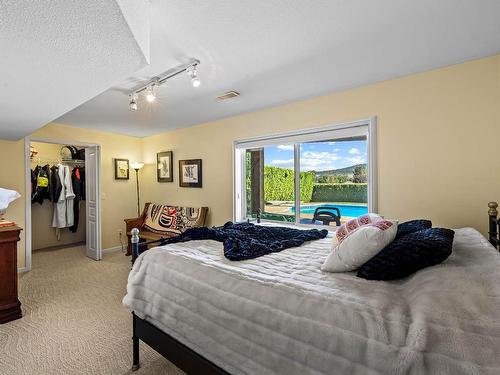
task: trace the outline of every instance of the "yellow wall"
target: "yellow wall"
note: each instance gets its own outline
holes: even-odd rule
[[[101,146],[101,165],[102,229],[102,248],[106,249],[120,245],[118,230],[124,230],[124,217],[136,217],[136,186],[132,173],[130,180],[115,180],[113,158],[121,158],[128,159],[132,162],[141,158],[141,139],[139,138],[52,123],[40,129],[31,136],[35,137],[56,140],[82,142],[97,144]],[[24,194],[24,140],[13,142],[0,140],[0,160],[9,160],[4,165],[0,174],[0,187],[15,189],[24,196],[10,206],[5,217],[15,221],[24,228],[25,224],[24,211],[25,207]],[[25,263],[24,232],[21,237],[21,241],[18,245],[18,267],[24,267]]]
[[[53,203],[48,200],[44,200],[41,205],[37,203],[31,205],[32,239],[32,249],[37,250],[55,246],[66,245],[86,241],[85,214],[85,201],[80,201],[79,219],[80,219],[77,232],[73,233],[67,228],[60,229],[59,239],[56,235],[56,229],[52,227],[54,207]],[[32,169],[38,165],[42,166],[48,164],[51,166],[57,164],[57,160],[60,159],[60,152],[62,145],[49,143],[35,142],[30,143],[38,152],[37,156],[33,159],[31,165]]]
[[[114,158],[128,159],[132,162],[141,159],[141,139],[133,137],[57,124],[49,124],[33,134],[34,137],[65,140],[97,144],[101,146],[101,179],[102,245],[103,249],[109,248],[120,245],[118,230],[124,229],[124,218],[137,216],[136,199],[136,183],[131,172],[129,180],[114,180]]]
[[[115,181],[113,175],[113,158],[143,159],[147,164],[141,172],[142,205],[145,201],[152,201],[194,206],[207,205],[210,209],[208,224],[220,224],[232,218],[232,141],[239,139],[378,116],[378,198],[380,214],[402,220],[420,217],[432,219],[435,225],[451,227],[474,226],[486,234],[487,201],[500,199],[500,180],[498,148],[500,137],[500,55],[491,57],[302,101],[144,138],[137,138],[55,124],[51,124],[37,131],[33,136],[93,143],[102,145],[102,177],[103,249],[119,245],[117,230],[123,227],[123,218],[136,216],[135,185],[132,172],[130,181]],[[0,174],[0,186],[15,189],[24,194],[24,142],[0,141],[0,160],[8,160]],[[179,188],[178,183],[178,159],[203,158],[203,189]],[[174,151],[174,183],[156,183],[155,153],[166,150]],[[24,199],[12,204],[7,216],[24,226]],[[24,265],[24,237],[19,247],[20,266]]]
[[[0,158],[3,162],[0,171],[0,187],[15,190],[22,195],[19,199],[10,204],[5,215],[6,219],[16,222],[21,228],[25,228],[25,219],[24,215],[25,211],[24,196],[24,141],[10,141],[0,140]],[[23,231],[20,236],[21,240],[18,244],[18,266],[24,267],[24,245],[25,237]]]
[[[402,220],[421,217],[432,219],[435,225],[454,227],[473,226],[486,233],[487,201],[500,199],[499,145],[500,135],[500,55],[315,98],[144,138],[143,143],[143,158],[148,164],[143,171],[142,188],[147,200],[185,205],[207,205],[211,211],[210,224],[220,224],[232,218],[232,141],[238,139],[367,118],[377,115],[378,125],[378,192],[379,212],[385,216]],[[203,158],[203,189],[183,188],[178,187],[178,159]],[[164,150],[174,150],[174,183],[155,183],[155,153]]]

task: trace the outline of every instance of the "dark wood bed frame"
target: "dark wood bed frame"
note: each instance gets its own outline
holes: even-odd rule
[[[489,211],[488,209],[489,223],[489,242],[497,249],[499,249],[500,241],[499,237],[500,219],[498,219],[498,202],[488,202]]]
[[[160,354],[179,368],[188,374],[219,375],[229,375],[229,373],[197,353],[182,343],[145,320],[140,318],[133,313],[133,362],[132,371],[138,370],[140,365],[139,358],[139,344],[140,340],[146,343]],[[500,220],[498,217],[498,202],[491,202],[487,204],[489,208],[488,214],[489,218],[489,242],[497,249],[499,249],[500,241],[499,234]],[[140,253],[150,245],[155,244],[161,245],[165,244],[166,239],[139,243],[139,230],[134,228],[132,231],[132,265]]]
[[[132,338],[133,354],[133,360],[132,371],[138,370],[140,366],[139,347],[140,340],[147,344],[156,351],[179,368],[188,374],[219,375],[229,375],[229,373],[197,353],[190,348],[145,320],[137,316],[133,312],[133,334]],[[146,242],[139,242],[139,230],[135,228],[131,230],[132,256],[132,265],[141,252],[146,250],[149,245],[156,244],[160,246],[166,243],[166,239]]]

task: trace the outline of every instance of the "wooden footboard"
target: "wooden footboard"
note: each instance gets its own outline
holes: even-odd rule
[[[229,375],[229,373],[203,357],[187,346],[183,344],[147,321],[140,318],[133,314],[133,363],[132,370],[134,371],[140,368],[139,355],[139,340],[143,341],[169,361],[188,374],[219,375]]]

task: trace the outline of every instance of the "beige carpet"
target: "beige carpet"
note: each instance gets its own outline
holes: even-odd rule
[[[33,253],[33,270],[19,277],[19,291],[24,318],[0,326],[0,374],[27,374],[31,375],[40,374],[130,374],[132,360],[131,339],[131,314],[122,306],[121,301],[125,293],[127,276],[130,268],[130,259],[121,253],[106,254],[102,261],[97,262],[85,257],[83,247],[38,251]],[[178,369],[154,351],[141,342],[141,369],[132,374],[136,375],[151,374],[182,374]]]

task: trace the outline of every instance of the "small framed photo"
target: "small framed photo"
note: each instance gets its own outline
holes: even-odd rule
[[[114,159],[115,179],[120,180],[128,180],[129,178],[129,160],[127,159]]]
[[[173,153],[174,152],[170,151],[163,152],[157,153],[157,182],[173,182]]]
[[[193,159],[191,160],[179,160],[179,187],[191,187],[202,188],[202,159]]]

